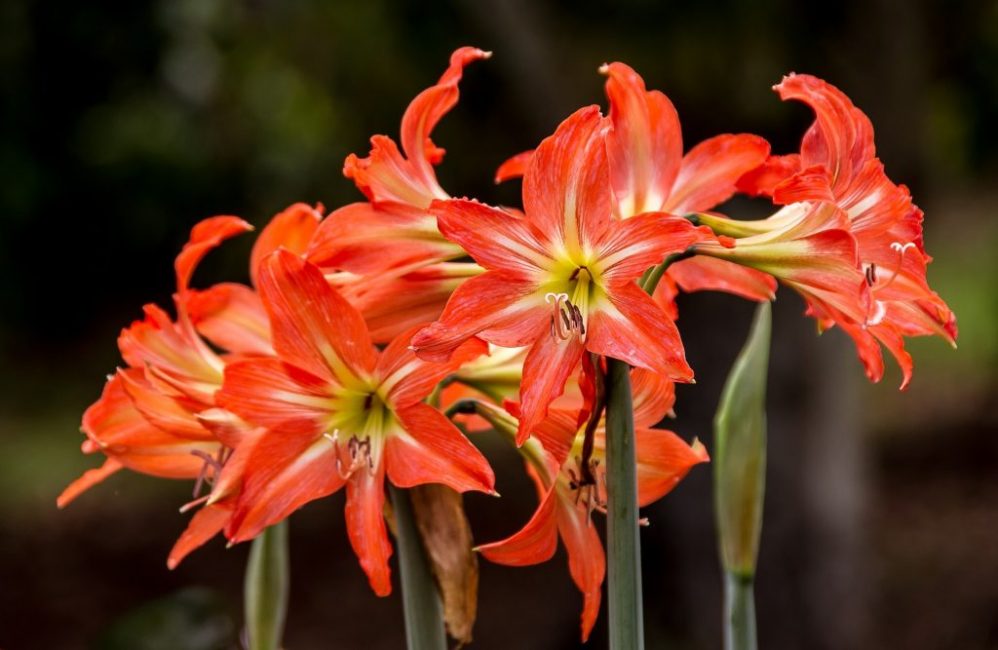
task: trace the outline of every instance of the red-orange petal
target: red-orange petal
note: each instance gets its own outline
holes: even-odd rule
[[[384,464],[378,463],[372,471],[360,470],[355,472],[348,481],[345,513],[348,535],[352,546],[369,581],[371,587],[378,596],[388,596],[391,592],[391,571],[388,562],[393,550],[388,538],[384,517]]]
[[[494,179],[494,183],[498,184],[514,178],[521,178],[525,173],[526,169],[535,150],[532,149],[515,155],[506,160],[497,168]]]
[[[568,377],[577,369],[586,347],[577,335],[571,335],[566,341],[545,333],[538,337],[530,349],[524,363],[521,386],[519,424],[516,439],[517,445],[522,445],[527,439],[532,431],[547,415],[550,404],[562,394]]]
[[[551,560],[557,549],[557,520],[555,516],[556,489],[552,487],[545,492],[537,509],[525,526],[512,535],[502,540],[478,546],[477,550],[490,561],[507,566],[528,566]]]
[[[253,284],[257,284],[258,267],[267,256],[278,249],[282,248],[296,254],[304,253],[310,242],[322,219],[321,205],[315,208],[305,203],[295,203],[273,217],[257,238],[250,255],[250,272]]]
[[[648,505],[665,496],[685,477],[694,465],[710,461],[704,446],[696,440],[691,446],[674,433],[667,430],[638,427],[635,431],[637,466],[638,498],[640,507]]]
[[[102,465],[98,468],[87,470],[78,478],[68,485],[60,494],[57,498],[57,507],[61,509],[77,498],[81,493],[102,482],[108,477],[123,468],[122,464],[112,458],[107,458]]]
[[[171,550],[167,560],[168,569],[175,569],[185,557],[221,532],[232,513],[230,508],[219,505],[206,505],[197,511]]]
[[[187,290],[190,279],[196,267],[205,254],[227,239],[253,229],[252,225],[235,216],[217,216],[203,220],[194,226],[189,239],[175,260],[175,266],[178,292],[182,294]]]
[[[494,474],[486,459],[443,414],[426,404],[416,403],[395,412],[405,432],[392,433],[386,442],[384,462],[389,479],[397,486],[405,488],[428,483],[441,483],[459,492],[474,490],[494,494]]]
[[[192,322],[199,333],[217,346],[233,353],[256,355],[274,355],[270,337],[270,326],[266,311],[258,294],[249,287],[238,283],[219,283],[205,290],[192,291],[187,295],[186,306]]]
[[[288,251],[278,250],[261,263],[258,279],[260,293],[270,318],[274,349],[282,359],[325,379],[337,378],[341,382],[358,375],[373,371],[377,357],[365,323],[360,313],[327,283],[322,273],[317,267]]]
[[[724,134],[706,140],[698,144],[684,156],[678,175],[662,210],[678,215],[709,210],[730,198],[736,192],[736,184],[741,177],[762,165],[767,159],[770,149],[769,143],[761,137],[749,134]]]

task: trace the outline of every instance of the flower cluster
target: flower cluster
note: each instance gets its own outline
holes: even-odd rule
[[[889,181],[875,155],[871,123],[840,91],[813,76],[791,75],[775,88],[782,98],[805,101],[817,114],[797,153],[774,157],[766,140],[753,134],[719,135],[684,152],[677,112],[665,94],[647,90],[639,74],[621,62],[602,66],[610,111],[589,105],[568,116],[536,149],[512,157],[498,169],[497,182],[522,176],[522,209],[492,207],[476,200],[449,196],[433,171],[445,154],[430,138],[435,125],[456,103],[464,67],[489,53],[468,47],[457,50],[439,81],[413,99],[402,119],[400,141],[374,135],[367,157],[348,156],[343,170],[367,199],[332,211],[297,203],[274,217],[258,236],[250,258],[251,285],[223,283],[196,290],[190,280],[203,256],[229,238],[253,230],[244,220],[225,215],[197,223],[176,262],[175,313],[147,304],[144,318],[123,330],[118,342],[124,363],[83,417],[84,453],[103,453],[105,463],[72,483],[59,498],[60,507],[120,469],[194,482],[193,516],[168,557],[169,567],[220,532],[232,543],[249,540],[311,501],[346,488],[346,525],[353,548],[376,594],[390,594],[390,544],[385,521],[385,479],[402,489],[429,483],[495,494],[494,471],[466,434],[494,428],[518,447],[541,500],[535,515],[512,537],[478,547],[484,557],[506,565],[532,564],[550,559],[560,538],[568,551],[571,576],[584,595],[582,634],[587,637],[597,615],[605,569],[603,548],[590,518],[606,504],[602,387],[607,358],[631,365],[640,505],[662,498],[708,453],[656,425],[672,412],[675,382],[692,382],[677,324],[677,291],[721,290],[759,302],[773,299],[779,281],[800,292],[822,328],[838,325],[853,338],[872,381],[882,377],[881,343],[898,359],[907,385],[912,368],[903,337],[936,334],[952,343],[957,336],[954,315],[927,284],[920,212],[905,187]],[[737,193],[772,198],[776,212],[761,221],[734,220],[711,211]]]

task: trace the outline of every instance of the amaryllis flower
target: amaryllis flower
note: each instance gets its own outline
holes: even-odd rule
[[[439,120],[456,104],[459,96],[458,85],[467,63],[490,57],[490,53],[471,47],[461,47],[452,54],[449,66],[436,84],[420,93],[409,105],[402,119],[401,130],[401,152],[396,142],[383,134],[371,137],[372,152],[363,159],[351,153],[345,161],[344,174],[353,180],[369,201],[349,205],[333,212],[323,223],[310,246],[309,260],[324,268],[336,268],[363,274],[417,261],[427,263],[459,258],[464,254],[459,247],[445,239],[437,230],[435,218],[426,211],[433,200],[450,198],[437,181],[434,168],[444,157],[444,150],[434,144],[430,137]]]
[[[221,385],[224,362],[196,333],[186,309],[190,278],[204,254],[228,238],[252,228],[239,218],[222,216],[205,220],[196,225],[175,263],[177,286],[176,302],[178,319],[175,323],[163,309],[151,304],[144,306],[145,318],[122,330],[117,344],[128,367],[109,377],[101,397],[84,413],[82,430],[88,436],[82,447],[85,453],[103,452],[107,459],[101,469],[88,471],[60,495],[58,503],[62,508],[81,493],[122,468],[160,477],[192,479],[204,475],[206,464],[222,454],[223,446],[197,418],[200,412],[214,407],[214,393]]]
[[[648,212],[665,212],[680,216],[710,210],[735,195],[738,179],[765,163],[770,150],[768,142],[759,136],[748,134],[723,134],[704,140],[684,155],[681,130],[677,111],[666,95],[658,91],[648,91],[642,78],[626,64],[615,62],[601,66],[600,72],[608,77],[605,88],[609,103],[609,120],[613,128],[606,134],[610,174],[613,191],[613,212],[621,219]],[[676,318],[674,299],[678,285],[685,291],[721,290],[755,300],[771,300],[777,284],[772,277],[758,271],[714,258],[695,257],[671,264],[656,293],[656,299]],[[505,162],[497,172],[497,182],[523,174],[532,152],[525,152]]]
[[[790,74],[775,88],[782,98],[804,101],[815,111],[816,119],[803,138],[800,154],[775,157],[740,181],[742,190],[771,196],[777,205],[805,200],[833,202],[849,216],[850,230],[857,242],[859,259],[871,293],[867,314],[862,319],[837,321],[855,340],[870,380],[879,381],[884,371],[880,345],[885,345],[896,358],[903,372],[902,388],[909,382],[913,364],[903,345],[903,336],[937,335],[954,345],[957,334],[955,316],[945,303],[926,283],[926,266],[931,259],[925,252],[922,237],[923,212],[913,204],[907,188],[890,182],[875,151],[872,123],[842,91],[814,76]]]
[[[458,491],[477,490],[493,493],[494,476],[486,460],[447,418],[422,401],[439,381],[464,362],[487,351],[484,342],[473,338],[458,349],[449,363],[432,363],[417,359],[409,347],[411,332],[401,335],[380,352],[374,346],[361,314],[328,285],[319,268],[291,253],[280,249],[262,263],[257,285],[270,318],[273,344],[279,358],[238,361],[226,366],[224,386],[217,396],[220,405],[266,431],[245,461],[243,489],[225,534],[234,542],[250,539],[268,526],[282,520],[303,504],[347,486],[346,520],[350,541],[375,592],[385,596],[391,589],[388,559],[392,553],[383,518],[385,476],[396,486],[407,487],[427,483],[442,483]]]
[[[590,519],[593,510],[605,511],[606,497],[605,474],[605,420],[594,429],[592,456],[584,460],[585,425],[578,427],[578,410],[552,408],[547,418],[531,430],[532,436],[519,450],[536,485],[540,501],[537,511],[521,530],[504,540],[480,546],[478,550],[489,560],[506,565],[521,566],[545,562],[554,555],[559,536],[567,550],[571,577],[585,597],[581,619],[582,637],[586,641],[598,614],[605,569],[605,554],[598,534]],[[632,372],[639,505],[643,507],[663,497],[697,464],[709,460],[705,448],[696,440],[691,446],[670,431],[650,428],[671,411],[674,400],[673,385],[653,373],[637,369]],[[518,424],[509,413],[491,405],[479,403],[477,409],[500,430],[514,431]],[[507,408],[516,413],[516,404],[507,404]]]
[[[437,201],[431,205],[442,233],[462,246],[488,272],[463,283],[451,297],[439,320],[415,335],[411,343],[422,358],[445,360],[462,342],[476,335],[503,347],[531,346],[524,365],[521,393],[522,413],[518,440],[521,444],[535,425],[544,418],[549,404],[562,392],[567,379],[586,350],[658,372],[674,380],[691,381],[693,374],[686,361],[677,328],[663,311],[635,282],[646,269],[704,236],[686,220],[659,213],[640,215],[624,221],[613,218],[603,121],[597,106],[581,109],[563,122],[532,156],[523,182],[524,217],[467,200]]]

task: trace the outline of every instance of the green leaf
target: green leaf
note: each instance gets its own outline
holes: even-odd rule
[[[726,571],[742,577],[754,575],[762,522],[766,458],[766,425],[765,402],[771,332],[771,308],[768,302],[759,304],[748,340],[735,362],[724,388],[715,418],[715,442],[714,461],[715,505],[722,563]]]

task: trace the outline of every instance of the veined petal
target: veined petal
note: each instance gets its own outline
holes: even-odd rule
[[[556,503],[556,490],[554,486],[542,492],[543,496],[537,509],[524,527],[509,537],[499,541],[478,546],[477,550],[490,561],[507,566],[529,566],[547,561],[553,557],[557,549],[558,531],[555,513]]]
[[[124,360],[131,366],[137,368],[153,367],[189,381],[191,392],[198,392],[206,386],[218,384],[224,363],[213,353],[207,351],[203,343],[196,341],[192,331],[180,327],[172,321],[165,311],[153,304],[148,304],[143,307],[145,319],[133,322],[128,328],[123,329],[118,339],[118,346]]]
[[[584,600],[581,622],[582,642],[587,640],[598,614],[601,600],[601,588],[605,575],[605,553],[595,528],[592,524],[585,504],[577,503],[572,495],[560,491],[556,500],[556,515],[559,533],[568,553],[570,573],[576,585],[583,594]]]
[[[193,440],[212,441],[216,438],[200,424],[196,416],[197,412],[204,409],[204,405],[183,397],[167,395],[156,389],[138,374],[119,370],[118,375],[126,392],[135,407],[149,423],[176,437]]]
[[[566,247],[570,250],[591,249],[609,224],[611,217],[611,193],[604,135],[605,124],[597,106],[590,106],[578,110],[560,124],[555,133],[544,140],[531,158],[524,178],[523,191],[523,203],[527,219],[552,244]]]
[[[447,362],[433,362],[424,360],[417,357],[410,344],[412,337],[421,327],[417,326],[396,337],[380,355],[375,375],[381,380],[380,390],[385,394],[386,401],[394,408],[403,408],[421,401],[435,388],[437,384],[464,364],[488,352],[488,345],[480,339],[474,337],[466,341],[458,347]]]
[[[372,274],[394,267],[416,263],[429,263],[461,257],[464,253],[459,246],[444,239],[437,228],[436,220],[422,208],[416,208],[406,204],[381,202],[376,204],[364,202],[347,205],[331,213],[320,225],[308,249],[307,258],[313,263],[323,268],[341,269],[360,274]]]
[[[675,391],[674,382],[659,374],[640,368],[636,368],[631,371],[632,402],[635,426],[640,427],[649,427],[661,421],[673,408],[675,401]]]
[[[498,184],[514,178],[520,178],[524,176],[526,169],[535,150],[528,150],[515,155],[503,162],[496,171],[494,181]]]
[[[777,281],[773,276],[754,269],[716,258],[697,256],[686,260],[683,260],[669,266],[667,273],[684,292],[690,292],[707,290],[728,292],[746,299],[762,302],[775,299]]]
[[[344,175],[354,180],[360,190],[371,200],[376,202],[391,201],[425,209],[434,198],[448,198],[435,177],[432,166],[440,162],[444,152],[430,141],[430,133],[440,119],[456,104],[458,97],[458,85],[465,65],[475,60],[487,58],[489,54],[475,48],[466,47],[456,50],[452,55],[450,65],[437,84],[425,90],[413,100],[403,116],[401,139],[405,158],[391,139],[384,136],[371,137],[372,148],[368,157],[362,159],[352,154],[344,162]]]
[[[795,99],[806,103],[815,111],[816,121],[804,136],[801,149],[801,161],[805,168],[814,165],[823,165],[830,173],[832,191],[837,195],[850,184],[856,170],[866,161],[875,156],[872,125],[867,117],[838,89],[824,81],[810,75],[789,74],[775,88],[782,100]]]
[[[682,154],[682,138],[678,115],[670,100],[659,91],[647,91],[643,79],[632,69],[621,62],[602,66],[600,72],[607,75],[606,90],[610,105],[609,117],[614,129],[606,136],[613,190],[619,216],[626,217],[645,212],[662,210],[664,201],[670,194],[680,169]]]
[[[57,498],[57,507],[61,509],[77,498],[81,494],[92,487],[102,482],[108,477],[124,467],[121,463],[112,458],[107,458],[99,468],[86,470],[83,474],[64,489]]]
[[[257,283],[258,267],[267,256],[281,247],[295,254],[304,253],[322,218],[323,205],[319,204],[314,208],[306,203],[295,203],[273,217],[257,238],[252,250],[250,260],[250,273],[255,287]]]
[[[388,539],[384,517],[384,463],[379,463],[370,471],[356,471],[347,483],[347,496],[345,512],[348,535],[353,549],[359,560],[362,568],[368,577],[370,585],[378,596],[388,596],[391,592],[391,573],[388,561],[393,551],[392,547]]]
[[[612,223],[599,242],[599,269],[606,283],[625,283],[637,279],[645,270],[663,261],[668,255],[684,251],[696,242],[714,238],[709,229],[694,227],[689,220],[668,215],[664,213],[647,213]]]
[[[401,127],[401,138],[402,146],[411,163],[428,182],[435,179],[431,165],[439,164],[445,152],[435,145],[430,138],[431,133],[441,118],[455,106],[459,96],[458,85],[463,75],[463,68],[474,61],[490,58],[491,53],[472,47],[465,46],[454,51],[450,59],[450,65],[442,75],[437,84],[421,92],[410,104],[404,114]]]
[[[444,415],[427,404],[416,403],[395,412],[404,430],[392,433],[387,440],[385,450],[385,465],[389,479],[397,486],[407,488],[428,483],[441,483],[459,492],[475,490],[494,494],[494,475],[486,459]]]
[[[504,211],[481,204],[476,201],[463,199],[452,199],[445,201],[434,201],[429,211],[437,217],[437,225],[445,237],[461,246],[477,263],[490,270],[503,270],[530,276],[551,265],[550,253],[546,251],[543,238],[528,220],[522,219]]]
[[[274,355],[270,337],[270,326],[266,311],[258,294],[249,287],[238,283],[221,283],[204,290],[191,290],[186,297],[187,309],[193,324],[199,333],[214,344],[230,352],[253,355]]]
[[[320,434],[328,427],[333,408],[333,386],[326,380],[276,358],[263,358],[233,362],[226,367],[224,385],[217,395],[219,405],[256,425],[283,432],[306,434]]]
[[[484,339],[504,347],[519,347],[532,342],[540,332],[546,331],[550,310],[539,293],[537,282],[506,271],[490,271],[466,281],[452,295],[438,321],[417,332],[411,343],[420,358],[438,361],[446,360],[457,347],[472,336],[480,335]]]
[[[695,440],[692,446],[671,431],[639,427],[635,431],[636,441],[638,494],[639,506],[644,507],[663,497],[675,487],[687,474],[694,465],[710,461],[704,445]]]
[[[610,300],[592,313],[586,347],[590,351],[659,373],[674,381],[687,382],[693,380],[693,371],[686,362],[682,343],[678,330],[673,322],[663,310],[634,283],[618,285],[608,296]]]
[[[737,182],[738,191],[751,196],[773,196],[776,186],[801,170],[801,162],[799,154],[770,156],[762,165],[751,171],[746,172]]]
[[[577,335],[572,335],[566,340],[545,333],[538,337],[528,353],[524,363],[521,387],[519,424],[516,439],[517,445],[523,445],[537,424],[547,416],[550,404],[562,394],[568,377],[576,370],[586,347]]]
[[[265,528],[281,521],[308,502],[328,495],[339,489],[344,483],[337,466],[335,445],[323,436],[289,434],[282,430],[271,430],[264,434],[254,445],[250,455],[245,461],[243,489],[237,500],[232,517],[226,525],[225,535],[235,543],[254,538]]]
[[[329,285],[318,268],[290,252],[278,250],[262,262],[258,279],[260,293],[270,318],[274,349],[282,359],[325,379],[335,379],[342,384],[353,382],[357,376],[372,372],[376,362],[376,354],[366,326],[360,313]]]
[[[170,552],[167,562],[168,569],[175,569],[185,557],[221,532],[232,513],[230,508],[219,505],[208,505],[198,510],[192,518],[185,530],[181,535]]]
[[[741,177],[762,165],[767,159],[770,149],[769,143],[761,137],[748,134],[724,134],[701,142],[683,157],[679,172],[666,201],[661,209],[678,215],[709,210],[730,198],[736,192],[736,184]]]
[[[203,220],[194,226],[189,239],[176,259],[175,266],[177,281],[178,293],[182,294],[187,290],[190,279],[196,267],[205,254],[227,239],[239,234],[252,230],[252,226],[238,217],[230,216],[218,216]]]

